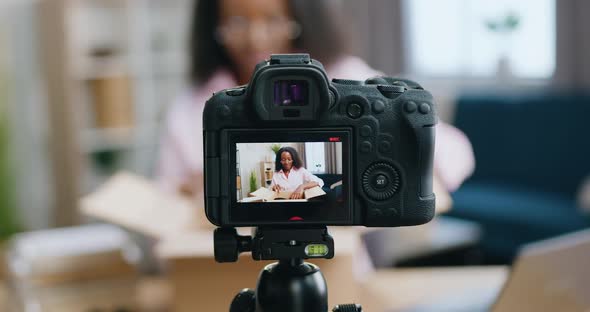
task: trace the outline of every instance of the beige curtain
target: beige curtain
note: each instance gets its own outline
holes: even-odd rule
[[[305,143],[298,143],[293,146],[297,151],[302,161],[302,164],[304,168],[307,168],[306,158],[306,154]]]
[[[352,53],[362,58],[374,68],[379,70],[388,75],[397,75],[406,71],[405,63],[404,35],[405,31],[404,26],[405,22],[402,10],[403,0],[371,0],[367,1],[349,0],[342,0],[341,2],[346,25],[350,34]]]
[[[325,146],[325,170],[327,174],[337,174],[338,172],[338,165],[337,161],[340,156],[338,155],[337,150],[337,144],[335,143],[329,142],[331,143],[325,143],[324,148]]]

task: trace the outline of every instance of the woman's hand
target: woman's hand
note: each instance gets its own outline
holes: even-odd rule
[[[277,192],[281,191],[281,187],[277,184],[276,184],[272,186],[271,189],[273,191]]]
[[[301,185],[291,194],[290,199],[300,199],[304,198],[304,187],[305,186]]]

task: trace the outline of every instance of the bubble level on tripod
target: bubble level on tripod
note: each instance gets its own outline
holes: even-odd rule
[[[322,257],[327,255],[329,250],[328,246],[324,244],[310,244],[305,247],[305,254],[310,257]]]

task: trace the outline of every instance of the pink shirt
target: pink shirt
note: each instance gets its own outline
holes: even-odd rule
[[[226,70],[218,70],[207,83],[184,94],[177,98],[170,108],[167,116],[161,141],[159,159],[156,170],[157,178],[164,189],[175,192],[182,184],[193,182],[202,190],[203,155],[202,126],[202,115],[205,103],[213,92],[232,87],[238,84],[231,73]],[[449,191],[455,190],[472,172],[474,168],[474,158],[470,143],[462,132],[450,125],[441,122],[437,125],[435,153],[435,172]],[[330,78],[355,79],[360,80],[383,74],[368,66],[365,62],[356,57],[346,56],[325,69]],[[198,194],[198,200],[202,200],[202,194]]]
[[[310,182],[317,182],[321,188],[324,184],[323,180],[314,175],[308,171],[303,167],[298,168],[300,169],[292,168],[290,171],[288,176],[284,173],[282,169],[278,172],[274,172],[270,187],[271,189],[275,185],[279,185],[281,188],[281,190],[288,191],[293,191],[302,184]]]

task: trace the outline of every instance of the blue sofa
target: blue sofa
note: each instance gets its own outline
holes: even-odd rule
[[[477,94],[460,96],[457,103],[455,125],[466,133],[473,145],[476,161],[476,172],[460,189],[453,194],[454,206],[449,215],[476,221],[482,226],[483,238],[481,246],[484,253],[491,262],[508,263],[513,259],[518,248],[523,244],[590,226],[590,215],[583,214],[576,203],[576,194],[583,180],[590,175],[590,93],[578,92],[533,92],[526,94]]]
[[[322,188],[329,198],[330,201],[335,202],[338,198],[342,196],[342,186],[338,186],[333,189],[334,190],[330,189],[330,186],[335,183],[342,180],[343,179],[342,175],[338,174],[316,174],[316,176],[323,180],[324,184]]]

